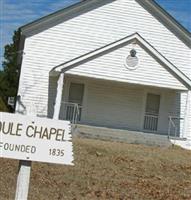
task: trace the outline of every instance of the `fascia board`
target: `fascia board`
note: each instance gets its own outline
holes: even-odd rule
[[[145,1],[139,0],[134,0],[136,1],[151,13],[156,18],[163,24],[172,32],[180,39],[184,42],[184,44],[191,48],[191,33],[185,28],[173,17],[157,3],[156,4],[155,0],[143,0]]]
[[[93,9],[98,6],[103,5],[109,3],[107,2],[116,1],[114,0],[106,0],[102,1],[98,0],[83,0],[85,1],[81,1],[75,4],[57,11],[53,13],[43,17],[25,25],[20,27],[22,34],[26,36],[26,37],[30,37],[30,36],[47,29],[55,25],[55,23],[58,24],[68,20],[77,16],[83,13]]]
[[[100,6],[98,5],[106,4],[116,0],[85,0],[70,6],[58,11],[27,24],[21,27],[20,27],[22,34],[28,37],[38,32],[38,29],[43,30],[42,27],[45,29],[54,24],[55,20],[57,23],[61,22],[60,20],[64,21],[75,16],[80,15],[80,13],[84,11],[88,7],[92,9],[94,4]],[[160,6],[153,0],[136,0],[137,4],[138,3],[142,6],[153,15],[153,16],[161,21],[161,23],[168,27],[170,31],[171,31],[179,38],[190,48],[191,48],[191,33],[186,29],[169,14]]]

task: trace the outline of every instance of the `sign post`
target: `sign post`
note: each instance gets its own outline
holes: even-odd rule
[[[17,114],[4,113],[0,112],[0,157],[16,159],[20,159],[20,164],[17,182],[17,188],[16,193],[15,200],[23,200],[27,199],[30,177],[31,161],[35,161],[53,163],[71,165],[73,165],[73,151],[71,131],[71,125],[69,121],[49,119],[45,118],[40,118],[32,116],[21,115]]]
[[[30,179],[31,163],[33,162],[29,161],[21,160],[19,162],[19,168],[17,180],[16,191],[15,196],[15,200],[27,200],[29,187]]]
[[[32,161],[23,160],[19,160],[19,165],[18,169],[17,182],[15,194],[15,200],[21,200],[19,199],[27,200],[28,198],[28,194],[30,182],[30,177]],[[32,113],[29,115],[35,116],[37,116]]]

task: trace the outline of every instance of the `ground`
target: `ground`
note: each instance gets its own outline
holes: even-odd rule
[[[103,200],[107,199],[122,200],[174,200],[191,199],[191,151],[181,149],[175,146],[167,148],[153,147],[113,142],[76,138],[74,141],[74,146],[75,166],[68,166],[33,162],[32,166],[29,196],[29,200],[94,200],[98,199]],[[5,200],[14,199],[18,161],[9,159],[0,158],[0,199]]]

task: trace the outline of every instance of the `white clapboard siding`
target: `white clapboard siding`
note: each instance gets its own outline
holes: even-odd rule
[[[91,124],[106,126],[120,127],[124,127],[136,130],[140,130],[141,121],[140,116],[140,112],[142,108],[142,99],[143,95],[141,89],[132,89],[126,88],[126,90],[115,87],[104,87],[103,85],[94,85],[88,85],[87,108],[87,112],[84,121]]]
[[[125,65],[125,60],[129,53],[132,48],[131,44],[124,47],[119,48],[111,52],[94,59],[72,69],[66,72],[75,75],[79,75],[83,76],[99,78],[101,79],[112,80],[130,83],[145,85],[153,86],[170,88],[177,89],[185,89],[185,87],[171,74],[153,58],[143,49],[138,45],[134,46],[137,52],[137,56],[139,60],[138,64],[137,69],[132,70],[128,69]]]
[[[47,61],[49,65],[47,67],[51,65],[54,66],[61,63],[100,47],[121,38],[131,34],[137,32],[159,51],[161,53],[175,65],[181,69],[186,74],[191,77],[191,72],[189,68],[190,64],[191,54],[189,48],[164,26],[136,2],[133,0],[121,0],[119,1],[115,1],[76,17],[33,36],[27,39],[26,46],[34,47],[36,48],[26,48],[27,52],[33,60],[32,55],[37,59],[42,59],[43,63]]]
[[[33,36],[26,38],[24,47],[24,51],[19,88],[19,93],[25,106],[26,106],[33,102],[38,105],[38,112],[42,115],[46,115],[47,111],[49,87],[49,72],[53,67],[76,57],[84,54],[129,35],[137,32],[173,64],[189,77],[191,77],[190,63],[191,55],[190,49],[163,25],[134,0],[117,0],[70,19]]]

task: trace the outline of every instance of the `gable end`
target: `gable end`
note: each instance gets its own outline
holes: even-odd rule
[[[51,70],[50,74],[54,74],[58,72],[63,72],[61,73],[68,71],[68,70],[80,65],[81,64],[107,53],[108,52],[113,50],[114,49],[120,47],[118,46],[123,46],[133,41],[134,40],[148,52],[159,62],[163,64],[170,73],[174,76],[188,88],[190,89],[191,87],[191,80],[186,76],[175,66],[170,62],[143,38],[137,33],[135,33],[131,35],[114,42],[111,43],[105,46],[93,51],[78,57],[67,62],[61,64],[55,67]]]
[[[22,34],[26,36],[27,37],[36,34],[53,26],[62,22],[66,21],[83,13],[112,2],[117,0],[85,0],[65,8],[46,16],[20,27]],[[179,23],[169,14],[153,0],[134,0],[139,4],[157,19],[182,41],[186,45],[190,48],[191,48],[191,33],[186,29]]]

